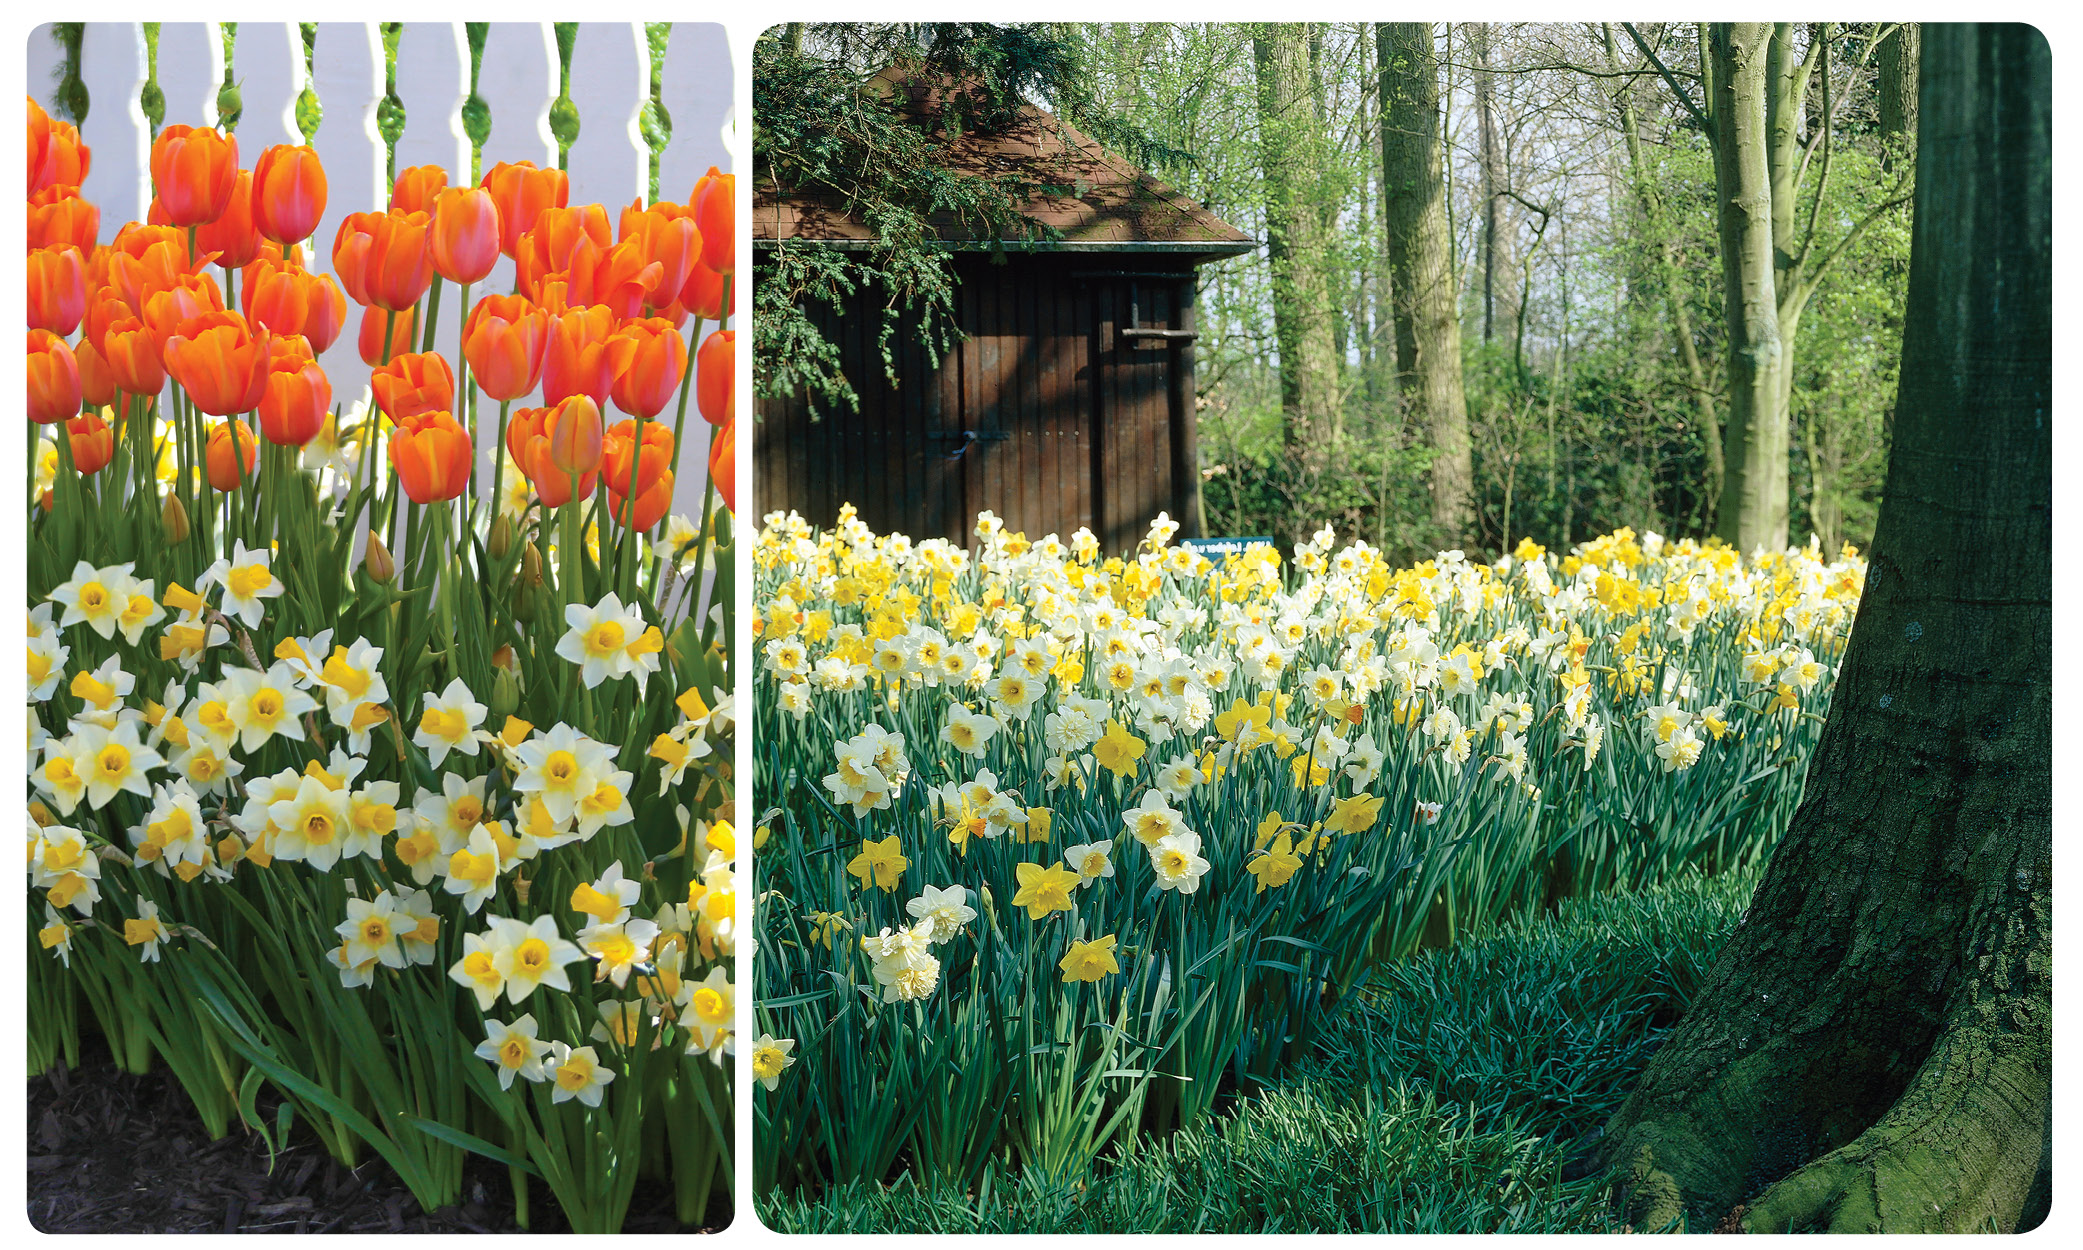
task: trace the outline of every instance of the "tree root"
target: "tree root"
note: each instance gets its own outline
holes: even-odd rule
[[[1949,1030],[1893,1109],[1858,1138],[1787,1175],[1750,1203],[1741,1223],[1750,1232],[2009,1232],[2029,1230],[2045,1218],[2050,1196],[2051,1091],[2043,1014],[2002,1012],[2017,1029],[1994,1033],[1975,1028]]]

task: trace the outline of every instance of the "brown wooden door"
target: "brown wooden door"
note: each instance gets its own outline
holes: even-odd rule
[[[1191,397],[1190,312],[1192,273],[1114,272],[1088,277],[1095,312],[1094,345],[1096,366],[1095,405],[1099,437],[1097,472],[1102,523],[1094,526],[1105,550],[1113,552],[1134,548],[1160,510],[1182,519],[1184,473],[1194,471],[1181,461],[1186,446],[1179,437],[1178,382],[1183,375],[1188,403]]]

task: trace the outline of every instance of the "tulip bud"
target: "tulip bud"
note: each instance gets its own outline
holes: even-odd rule
[[[493,525],[487,540],[487,552],[495,561],[503,561],[511,549],[513,530],[510,518],[502,514]]]
[[[184,505],[177,495],[169,494],[162,509],[162,523],[164,536],[169,544],[180,544],[190,537],[192,530],[190,519]]]
[[[367,537],[364,561],[364,569],[375,582],[388,584],[396,572],[392,556],[372,528]]]
[[[504,719],[518,708],[521,694],[520,680],[513,670],[501,667],[496,669],[492,697],[489,705],[492,716]]]
[[[543,586],[541,557],[538,549],[532,545],[523,546],[521,568],[517,574],[513,590],[514,618],[523,623],[532,623],[537,615],[538,593]]]

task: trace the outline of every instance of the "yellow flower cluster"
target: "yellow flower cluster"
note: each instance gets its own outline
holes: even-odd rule
[[[1077,910],[1082,893],[1129,871],[1126,848],[1141,848],[1130,887],[1191,897],[1209,885],[1279,893],[1336,839],[1436,825],[1479,778],[1527,805],[1594,768],[1611,742],[1627,745],[1615,767],[1678,780],[1717,751],[1781,749],[1793,722],[1826,696],[1863,585],[1864,564],[1850,547],[1829,560],[1813,546],[1745,558],[1727,546],[1618,530],[1557,557],[1529,540],[1491,564],[1451,551],[1400,569],[1362,540],[1339,548],[1328,528],[1283,556],[1263,545],[1216,562],[1168,542],[1177,527],[1162,516],[1133,556],[1102,558],[1090,532],[1030,540],[983,514],[972,546],[872,532],[849,509],[823,534],[791,513],[768,514],[754,550],[761,723],[784,741],[784,759],[818,783],[833,812],[851,815],[861,835],[846,865],[859,899],[825,898],[811,882],[779,882],[780,890],[809,889],[821,940],[870,920],[872,896],[925,890],[906,905],[918,922],[858,939],[887,1000],[923,998],[941,982],[936,948],[961,930],[950,918],[989,892],[920,874],[923,846],[902,802],[912,789],[957,862],[979,841],[1020,848],[1010,903],[1036,921]],[[1118,973],[1114,933],[1071,942],[1059,966],[1065,983]],[[1079,839],[1036,860],[1032,851],[1067,824]]]

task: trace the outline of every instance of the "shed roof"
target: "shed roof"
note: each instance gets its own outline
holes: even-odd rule
[[[1023,215],[1060,233],[1060,240],[998,240],[978,232],[975,224],[946,213],[929,221],[941,244],[963,250],[1004,246],[1014,249],[1101,252],[1163,252],[1211,257],[1253,251],[1255,241],[1186,196],[1105,149],[1077,129],[1032,104],[1022,102],[1010,127],[988,133],[966,131],[945,140],[947,164],[967,174],[1015,178],[1036,188],[1018,208]],[[828,196],[781,192],[769,183],[753,188],[752,233],[756,246],[793,238],[841,247],[869,247],[875,232]],[[888,92],[909,91],[914,116],[938,118],[946,92],[884,70],[874,82]]]

